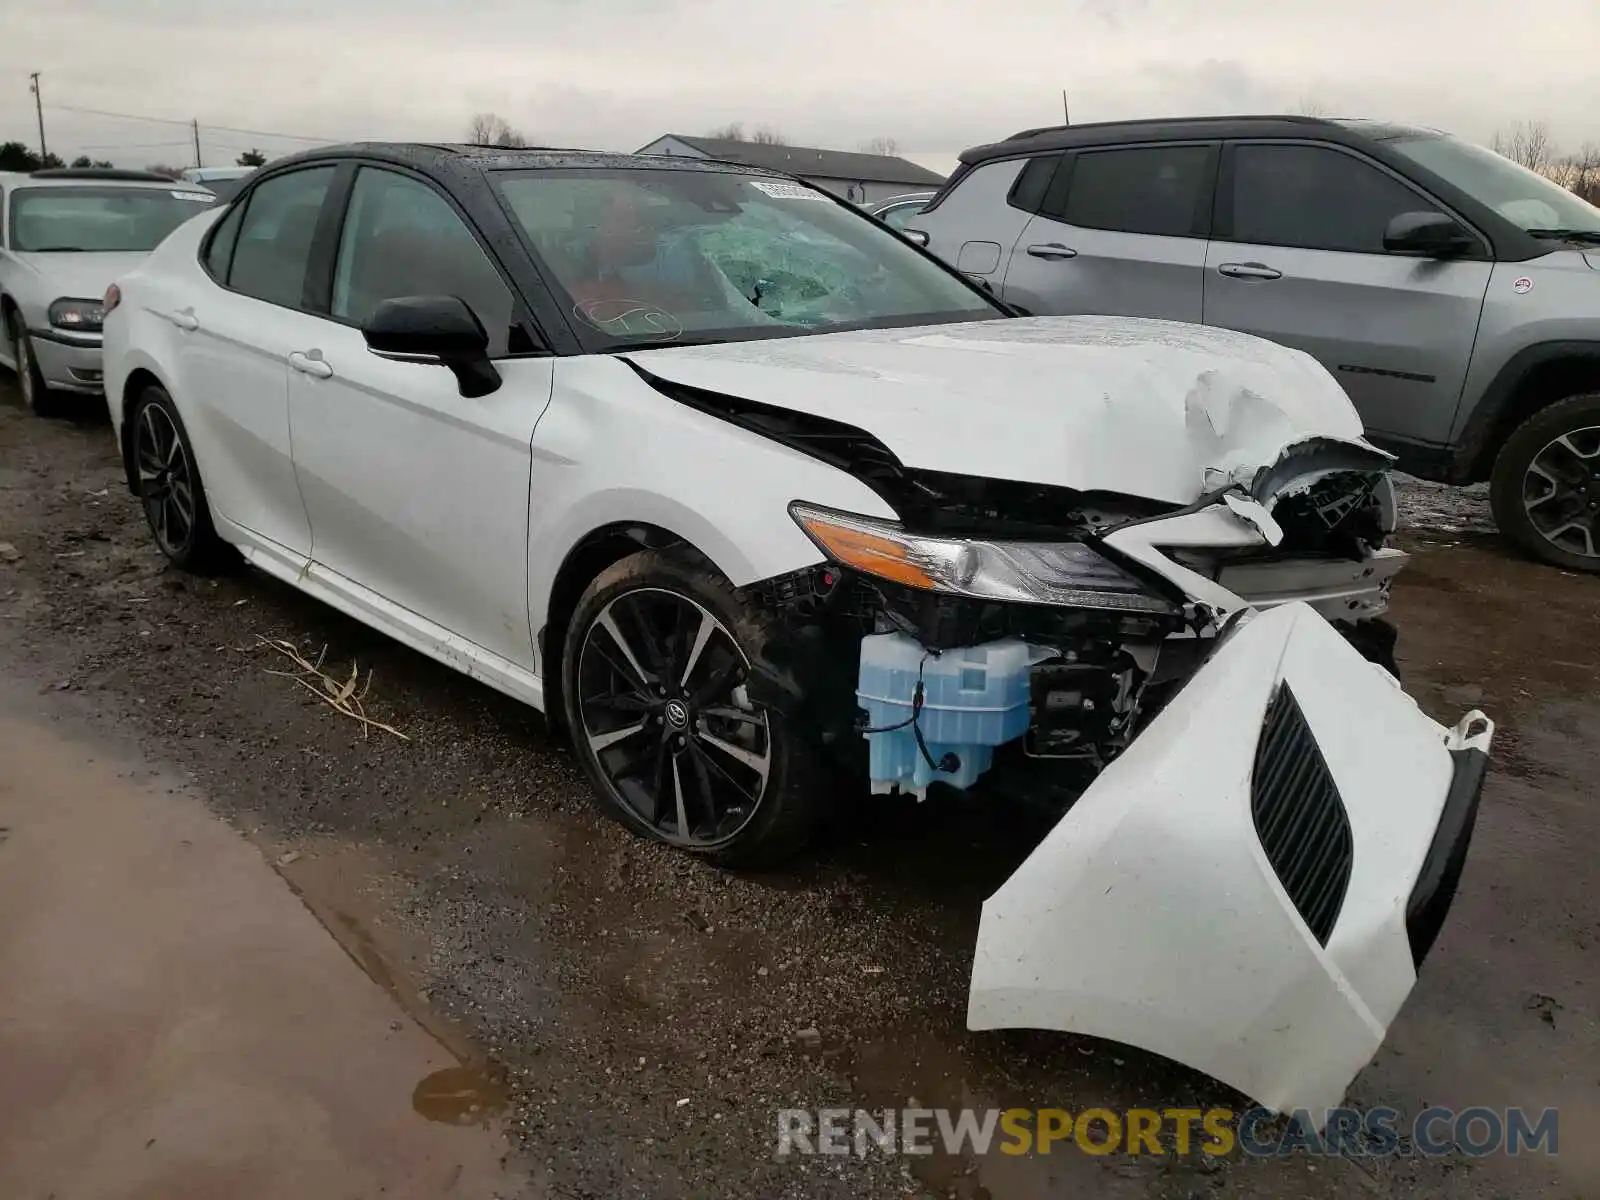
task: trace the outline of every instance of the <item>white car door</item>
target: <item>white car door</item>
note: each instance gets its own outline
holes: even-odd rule
[[[311,525],[313,569],[343,577],[331,582],[361,603],[373,603],[371,593],[440,629],[421,631],[437,638],[440,630],[529,671],[535,663],[528,611],[527,555],[532,434],[552,394],[553,361],[542,357],[508,357],[515,306],[511,289],[450,201],[419,177],[365,165],[355,175],[334,272],[330,315],[305,332],[290,354],[289,397],[295,467]],[[420,295],[454,295],[466,301],[490,333],[490,352],[503,384],[487,397],[463,398],[453,375],[442,367],[386,360],[369,352],[359,326],[383,299]]]
[[[203,263],[208,276],[162,316],[182,331],[174,390],[201,464],[212,515],[243,532],[245,541],[291,562],[310,552],[310,527],[292,465],[288,405],[288,356],[324,322],[304,311],[304,287],[314,236],[335,168],[323,165],[265,181],[249,198],[246,208],[227,213],[207,245]]]

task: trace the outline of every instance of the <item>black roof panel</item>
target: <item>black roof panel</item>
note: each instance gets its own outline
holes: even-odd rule
[[[1338,141],[1360,141],[1372,136],[1359,124],[1298,115],[1241,115],[1231,116],[1148,119],[1064,126],[1050,126],[1023,130],[1002,141],[970,148],[960,154],[960,162],[970,164],[1028,153],[1154,141],[1273,136],[1293,137],[1316,136]]]

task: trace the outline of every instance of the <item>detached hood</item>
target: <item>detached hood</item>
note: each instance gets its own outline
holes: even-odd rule
[[[38,279],[34,289],[45,305],[61,298],[84,299],[101,299],[110,284],[140,266],[147,257],[147,252],[31,252],[17,254],[16,259]]]
[[[1005,320],[656,349],[628,355],[647,372],[675,383],[843,422],[869,432],[912,468],[1132,495],[1187,505],[1215,486],[1214,470],[1241,476],[1273,463],[1293,444],[1320,437],[1364,445],[1360,419],[1341,387],[1321,365],[1302,352],[1229,330],[1124,317],[1067,317]]]

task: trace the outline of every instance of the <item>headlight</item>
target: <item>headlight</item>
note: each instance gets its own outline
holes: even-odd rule
[[[823,552],[838,563],[864,573],[912,587],[982,599],[1083,608],[1156,613],[1176,612],[1174,605],[1146,590],[1141,582],[1083,543],[1004,542],[911,535],[895,523],[822,509],[796,502],[790,506],[791,515]]]
[[[48,311],[48,317],[51,325],[62,329],[87,332],[98,332],[102,330],[104,318],[103,301],[91,299],[72,299],[62,298],[51,304]]]

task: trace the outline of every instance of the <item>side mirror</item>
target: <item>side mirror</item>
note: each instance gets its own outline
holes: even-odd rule
[[[1384,248],[1389,252],[1437,258],[1447,258],[1470,252],[1477,243],[1457,221],[1443,213],[1418,211],[1399,214],[1391,220],[1384,234]]]
[[[481,322],[465,302],[454,296],[410,296],[381,301],[361,330],[371,353],[395,361],[444,366],[455,375],[461,396],[473,398],[489,395],[500,387],[502,380],[488,356],[488,336]]]
[[[902,235],[908,240],[921,247],[926,248],[929,244],[930,239],[928,234],[923,230],[907,229],[902,231]]]

